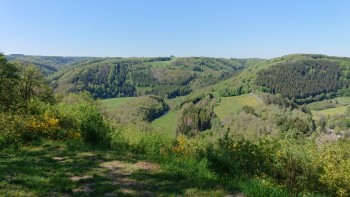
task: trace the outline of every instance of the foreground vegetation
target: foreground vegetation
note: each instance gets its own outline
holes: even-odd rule
[[[258,92],[223,99],[217,92],[197,91],[185,96],[169,100],[153,95],[139,97],[96,101],[89,92],[54,94],[47,80],[37,67],[19,65],[8,63],[4,56],[0,56],[1,67],[0,72],[0,195],[31,196],[124,196],[153,195],[166,196],[184,195],[205,196],[221,196],[240,193],[245,196],[350,196],[350,143],[346,133],[350,128],[348,111],[338,116],[321,117],[315,121],[311,110],[319,111],[348,105],[347,97],[340,97],[338,101],[324,101],[303,106],[297,101],[279,94],[273,94]],[[346,88],[333,93],[346,96]],[[161,59],[170,65],[179,60]],[[162,124],[173,122],[168,128],[162,129]],[[157,63],[152,62],[151,67],[158,67]],[[245,91],[243,86],[239,95]],[[246,85],[255,83],[246,81]]]

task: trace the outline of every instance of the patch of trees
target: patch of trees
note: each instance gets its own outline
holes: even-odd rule
[[[181,116],[177,127],[177,133],[181,133],[187,136],[192,137],[199,133],[199,132],[211,129],[212,125],[212,120],[216,117],[214,112],[213,111],[213,106],[212,99],[211,95],[207,95],[207,96],[199,101],[191,102],[186,104],[182,106],[181,112]]]
[[[169,99],[174,98],[179,96],[183,96],[188,94],[192,92],[192,90],[191,88],[187,86],[175,85],[159,85],[155,87],[149,92],[151,93],[160,96],[164,98],[168,98]]]
[[[30,109],[30,105],[36,100],[43,102],[48,102],[48,103],[53,101],[53,93],[40,69],[33,65],[24,66],[7,62],[7,61],[4,55],[0,53],[0,111],[8,112],[21,110],[27,113]]]
[[[290,61],[275,65],[265,70],[260,70],[257,74],[256,84],[260,86],[266,87],[268,92],[275,94],[279,93],[293,100],[298,99],[302,103],[308,102],[312,97],[337,91],[343,87],[343,82],[339,79],[342,75],[342,70],[337,62],[322,60],[305,60],[303,61]]]
[[[130,96],[135,96],[135,91],[136,91],[135,87],[130,84],[126,82],[128,71],[128,64],[119,63],[115,65],[105,65],[90,67],[84,70],[80,75],[76,75],[71,79],[71,83],[76,84],[74,91],[80,91],[85,90],[90,92],[94,98],[108,98]]]
[[[193,58],[179,58],[171,64],[177,66],[185,66],[190,67],[197,71],[202,72],[205,68],[210,69],[215,71],[219,71],[240,70],[244,68],[244,62],[242,62],[238,60],[233,59],[215,58],[195,57],[191,57]]]
[[[130,76],[131,82],[134,86],[139,87],[152,87],[156,86],[157,82],[157,79],[153,77],[152,73],[151,73],[150,69],[145,69],[143,70],[138,70],[131,72]]]

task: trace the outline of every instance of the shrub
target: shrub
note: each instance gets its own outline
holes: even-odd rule
[[[218,142],[217,144],[212,146],[208,148],[208,158],[211,163],[211,167],[220,174],[236,175],[257,175],[263,172],[266,168],[266,166],[270,159],[269,155],[263,151],[265,150],[248,140],[241,138],[236,139],[227,132]]]
[[[109,135],[111,131],[111,128],[107,121],[104,120],[102,116],[98,111],[99,110],[93,108],[87,109],[90,107],[81,110],[85,113],[85,115],[81,117],[81,123],[80,127],[81,135],[84,141],[93,144],[98,144],[105,145],[109,144],[110,140],[110,136]]]
[[[343,140],[345,141],[334,142],[323,145],[319,152],[316,152],[316,157],[312,165],[313,168],[320,167],[322,171],[319,174],[319,182],[323,184],[324,186],[322,190],[325,192],[335,196],[350,196],[350,152],[349,154],[350,145],[348,140]]]
[[[23,133],[25,130],[26,120],[24,116],[8,114],[9,113],[0,113],[0,148],[3,148],[11,144],[15,144],[19,142],[21,142]]]
[[[60,134],[59,129],[60,131],[59,123],[59,119],[58,119],[48,112],[46,112],[40,115],[34,115],[29,117],[26,123],[26,127],[28,131],[29,135],[33,136],[31,137],[27,136],[34,139],[36,137],[34,136],[41,137],[46,137],[54,139],[63,138],[64,136]]]
[[[75,133],[78,131],[85,142],[93,144],[110,145],[111,139],[110,133],[111,135],[112,128],[108,121],[105,120],[99,111],[97,102],[92,100],[90,96],[85,93],[79,94],[70,94],[63,98],[61,102],[57,107],[58,112],[60,121],[61,128],[69,131]]]

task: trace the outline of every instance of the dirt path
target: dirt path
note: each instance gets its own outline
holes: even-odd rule
[[[98,173],[104,178],[102,181],[94,176],[88,174],[79,176],[73,176],[69,178],[74,182],[80,183],[77,188],[73,189],[73,193],[78,195],[83,194],[87,196],[94,196],[94,192],[101,189],[101,182],[105,183],[104,187],[108,187],[111,189],[106,189],[107,192],[103,193],[103,196],[109,197],[120,196],[154,196],[155,194],[151,191],[148,190],[148,185],[137,180],[132,176],[136,173],[142,172],[151,174],[159,169],[159,165],[143,161],[139,161],[135,163],[123,161],[115,160],[109,161],[101,161],[97,168],[93,169],[94,173]],[[102,194],[101,191],[97,193]]]
[[[248,93],[257,99],[260,103],[263,103],[262,99],[255,94],[253,93]]]
[[[132,164],[124,162],[116,161],[111,161],[109,162],[105,162],[101,164],[101,167],[108,169],[109,171],[108,177],[113,181],[113,185],[117,185],[120,189],[119,188],[119,192],[129,195],[146,196],[155,196],[151,191],[148,191],[146,185],[132,178],[132,174],[137,171],[140,170],[148,171],[150,173],[160,168],[158,165],[146,162],[139,162]],[[114,196],[114,193],[107,193],[106,196]]]

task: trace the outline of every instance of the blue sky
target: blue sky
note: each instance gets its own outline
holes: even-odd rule
[[[337,56],[350,56],[350,1],[345,0],[216,0],[95,0],[0,0],[1,5],[0,30],[0,51],[6,54],[19,53],[33,55],[82,56],[116,56],[123,57],[138,56],[142,57],[151,56],[198,56],[221,57],[249,57],[270,58],[293,53],[318,53]]]

